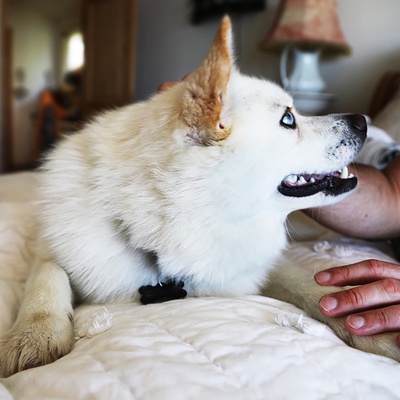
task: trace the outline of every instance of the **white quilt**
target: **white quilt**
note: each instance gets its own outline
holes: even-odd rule
[[[78,339],[71,353],[52,364],[19,373],[9,378],[0,378],[0,399],[118,399],[148,399],[152,400],[213,399],[400,399],[400,365],[392,360],[351,349],[342,342],[324,325],[308,317],[299,309],[289,304],[259,296],[249,296],[237,298],[192,298],[145,306],[137,304],[108,304],[104,306],[83,306],[77,309],[75,317]],[[23,294],[23,287],[32,258],[31,246],[35,228],[32,217],[34,209],[31,203],[8,198],[0,204],[0,336],[11,326]],[[364,250],[367,256],[379,256],[380,252],[344,242],[320,242],[313,244],[306,243],[293,246],[289,257],[316,264],[329,265],[336,262],[345,263]]]

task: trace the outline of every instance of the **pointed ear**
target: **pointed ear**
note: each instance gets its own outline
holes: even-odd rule
[[[228,137],[230,133],[231,124],[226,113],[228,107],[227,90],[232,68],[234,67],[233,56],[232,35],[231,22],[227,15],[222,21],[219,30],[216,35],[210,50],[206,58],[198,69],[191,74],[186,86],[186,91],[184,96],[183,113],[184,122],[190,127],[189,137],[199,144],[204,145],[211,145]]]

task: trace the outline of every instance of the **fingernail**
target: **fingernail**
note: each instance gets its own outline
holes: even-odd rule
[[[359,316],[350,316],[348,319],[348,323],[353,329],[357,330],[363,326],[364,326],[365,322],[365,320],[363,317]]]
[[[317,273],[315,277],[317,281],[317,282],[322,283],[328,282],[330,280],[331,276],[332,275],[328,272],[324,271]]]
[[[320,304],[321,308],[326,311],[331,311],[336,308],[338,304],[337,300],[334,297],[328,296],[321,298]]]

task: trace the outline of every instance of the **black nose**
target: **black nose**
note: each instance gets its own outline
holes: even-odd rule
[[[367,128],[367,123],[366,119],[363,115],[355,114],[349,114],[347,117],[349,122],[353,128],[360,132],[360,136],[364,139],[366,138]]]

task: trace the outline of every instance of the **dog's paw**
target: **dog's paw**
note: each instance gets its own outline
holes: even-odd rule
[[[396,342],[397,333],[383,333],[369,336],[356,336],[352,335],[350,345],[358,349],[375,354],[385,356],[391,358],[396,361],[400,363],[400,349]]]
[[[342,317],[331,318],[322,314],[318,307],[318,300],[322,295],[326,294],[321,291],[313,300],[311,294],[308,298],[309,301],[304,301],[301,307],[312,317],[324,323],[331,328],[334,333],[344,342],[351,347],[366,352],[391,358],[400,363],[400,347],[397,346],[396,339],[397,333],[384,333],[366,336],[359,336],[350,334],[345,327],[344,318]]]
[[[50,363],[70,352],[74,342],[73,319],[72,314],[66,314],[62,316],[45,313],[37,313],[30,316],[26,319],[15,324],[0,341],[0,369],[4,377],[9,376],[20,371]]]
[[[325,316],[319,312],[313,313],[314,318],[319,320],[329,326],[337,336],[349,346],[362,351],[391,358],[400,363],[400,347],[397,346],[396,339],[397,333],[384,333],[366,336],[358,336],[350,334],[344,327],[344,318],[330,318]]]

